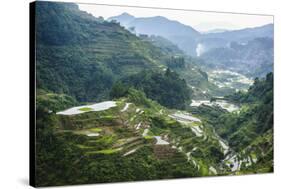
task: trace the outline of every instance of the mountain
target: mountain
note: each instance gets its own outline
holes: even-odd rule
[[[256,38],[273,38],[273,24],[268,24],[266,25],[257,27],[241,29],[239,30],[234,30],[216,33],[204,33],[197,42],[201,45],[204,46],[205,50],[206,51],[213,48],[226,47],[232,42],[242,43],[246,43]]]
[[[213,33],[205,34],[199,39],[197,48],[200,53],[196,54],[202,59],[205,60],[203,66],[213,69],[228,69],[248,76],[249,77],[264,77],[268,73],[273,71],[273,29],[273,24],[268,24],[260,27],[248,28],[240,30],[229,31],[220,33]]]
[[[207,61],[203,62],[209,67],[214,68],[225,69],[229,69],[246,75],[252,77],[263,77],[268,73],[273,71],[273,38],[255,38],[245,43],[231,42],[229,46],[227,47],[214,48],[202,54],[201,58]]]
[[[258,27],[248,28],[237,30],[228,31],[217,33],[212,33],[206,34],[202,36],[202,39],[209,38],[220,38],[230,42],[232,41],[239,42],[246,42],[255,38],[269,37],[273,38],[273,24],[268,24],[266,25],[260,26]]]
[[[135,19],[135,17],[125,12],[123,13],[122,14],[117,17],[119,18],[113,17],[109,17],[108,20],[110,21],[115,20],[120,23],[122,23],[123,26],[127,27],[131,24],[129,23]]]
[[[165,37],[169,39],[168,36],[184,36],[195,37],[199,35],[199,32],[198,32],[191,27],[183,24],[177,21],[171,20],[168,19],[162,16],[136,18],[126,13],[122,14],[118,16],[108,18],[109,21],[114,20],[118,22],[122,25],[134,26],[137,32],[138,33],[150,35],[159,35]]]
[[[129,28],[134,28],[134,32],[138,34],[142,34],[153,35],[161,36],[171,41],[187,54],[193,56],[198,56],[196,49],[203,47],[205,53],[209,50],[214,48],[225,47],[231,42],[247,43],[247,42],[256,38],[261,38],[266,37],[273,38],[273,24],[269,24],[262,26],[237,30],[222,30],[220,29],[205,33],[201,33],[192,28],[191,26],[185,25],[177,21],[170,20],[164,17],[160,16],[140,18],[135,17],[126,13],[124,13],[118,16],[111,17],[107,20],[115,20],[128,29]]]
[[[200,36],[200,33],[191,27],[183,24],[177,21],[167,19],[167,18],[160,16],[140,18],[135,18],[128,23],[129,22],[123,22],[123,14],[121,14],[121,15],[113,17],[112,17],[108,20],[115,20],[127,28],[132,27],[136,28],[135,29],[136,33],[141,34],[154,35],[158,35],[170,40],[172,42],[177,45],[184,51],[188,54],[192,55],[196,55],[194,50],[196,46],[196,38]]]

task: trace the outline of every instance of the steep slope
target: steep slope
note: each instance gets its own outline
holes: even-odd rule
[[[198,176],[200,175],[198,170],[192,163],[187,161],[185,154],[172,147],[163,136],[170,133],[170,126],[174,128],[173,132],[184,130],[192,137],[196,138],[190,129],[185,129],[168,117],[166,112],[163,116],[158,112],[163,111],[165,108],[154,102],[146,98],[143,93],[131,89],[127,97],[114,101],[114,106],[101,109],[79,108],[79,114],[65,114],[61,106],[61,112],[56,113],[47,111],[43,108],[38,108],[37,112],[40,116],[37,120],[37,165],[36,163],[37,186],[63,185],[89,183],[112,182],[144,180]],[[106,106],[106,102],[95,104],[98,106]],[[43,104],[40,97],[37,104]],[[161,125],[158,124],[160,118],[161,120]],[[164,125],[167,129],[163,130]]]
[[[79,10],[77,5],[68,3],[59,3],[37,2],[36,7],[37,26],[36,35],[36,53],[37,87],[57,93],[65,93],[75,97],[78,101],[96,101],[107,98],[112,85],[117,79],[136,73],[145,69],[159,69],[160,66],[159,61],[162,56],[161,50],[147,42],[142,41],[136,36],[124,29],[118,24],[101,20]]]
[[[139,36],[142,40],[147,41],[151,43],[155,46],[161,49],[162,52],[167,55],[171,57],[172,56],[186,56],[182,50],[176,45],[167,39],[163,37],[154,35],[148,36],[143,35]]]
[[[240,92],[225,98],[240,105],[241,109],[237,112],[222,114],[214,114],[210,115],[206,110],[205,114],[201,108],[200,115],[207,115],[210,124],[212,124],[218,134],[227,141],[229,145],[237,154],[228,156],[231,158],[236,159],[238,169],[241,173],[272,172],[273,170],[273,73],[268,73],[265,79],[256,79],[254,84],[249,89],[247,93]]]
[[[62,106],[58,112],[49,112],[42,108],[37,110],[40,115],[37,126],[37,148],[38,160],[36,168],[37,186],[109,182],[177,178],[200,176],[234,174],[224,159],[226,155],[226,143],[214,131],[212,126],[205,121],[200,115],[194,116],[191,112],[172,110],[168,109],[149,99],[141,92],[131,88],[125,97],[120,98],[110,101],[69,108],[64,110]],[[40,97],[37,103],[42,105]]]
[[[218,107],[212,107],[205,105],[193,108],[187,111],[170,110],[147,98],[144,93],[131,88],[124,97],[105,102],[75,107],[70,108],[72,101],[65,101],[66,106],[57,107],[58,112],[51,112],[43,107],[47,104],[60,104],[62,98],[53,98],[53,94],[46,94],[52,98],[44,98],[44,92],[41,98],[37,98],[38,109],[36,114],[40,115],[37,120],[37,152],[38,156],[36,169],[38,186],[109,182],[174,178],[215,175],[229,175],[245,173],[273,172],[273,160],[272,107],[273,103],[272,90],[272,73],[264,80],[257,80],[249,92],[227,97],[234,101],[242,103],[243,107],[238,111],[230,113]]]

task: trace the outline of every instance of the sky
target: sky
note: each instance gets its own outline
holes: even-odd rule
[[[86,11],[96,17],[101,16],[106,19],[112,16],[116,16],[121,14],[125,12],[130,14],[136,17],[142,17],[163,16],[171,20],[176,20],[186,25],[191,26],[197,30],[203,32],[215,29],[222,29],[233,30],[251,27],[261,26],[266,24],[273,23],[273,16],[263,15],[238,14],[210,12],[179,10],[160,9],[150,8],[123,7],[119,6],[98,5],[94,4],[78,4],[80,10]]]

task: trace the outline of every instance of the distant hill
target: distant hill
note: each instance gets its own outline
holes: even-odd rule
[[[235,30],[222,32],[218,32],[206,33],[202,35],[198,41],[198,43],[202,44],[203,45],[208,49],[210,49],[216,47],[224,47],[228,45],[231,42],[247,43],[247,42],[256,38],[265,38],[263,37],[273,38],[273,24],[269,24],[267,25],[261,26],[259,27],[247,28],[239,30]],[[212,41],[211,45],[210,41]]]
[[[122,13],[122,14],[118,16],[118,18],[113,17],[109,17],[108,20],[110,21],[115,20],[119,22],[120,23],[122,23],[122,25],[127,27],[131,24],[129,23],[135,19],[135,17],[127,13]]]
[[[230,69],[247,75],[251,77],[261,77],[265,76],[269,72],[273,71],[273,38],[256,38],[246,43],[231,42],[228,47],[224,47],[214,48],[208,51],[200,57],[205,60],[204,63],[209,67],[224,69]]]
[[[239,30],[234,30],[216,33],[209,33],[202,36],[203,39],[208,38],[220,38],[224,39],[228,41],[248,41],[255,38],[262,37],[273,37],[273,24],[268,24],[266,25],[257,27],[241,29]]]
[[[211,49],[216,48],[226,47],[232,42],[247,43],[247,42],[256,38],[262,38],[264,37],[273,38],[273,24],[269,24],[262,26],[237,30],[230,30],[230,31],[222,29],[214,30],[209,32],[201,33],[197,31],[193,28],[191,26],[185,25],[177,21],[170,20],[164,17],[160,16],[141,18],[137,18],[133,16],[126,13],[124,13],[118,16],[111,17],[107,20],[115,20],[128,29],[129,28],[134,28],[134,31],[138,34],[156,35],[161,36],[169,40],[179,47],[183,51],[187,54],[193,56],[199,56],[203,53]],[[203,49],[202,53],[198,53],[198,47]]]
[[[140,18],[136,18],[132,19],[133,17],[125,13],[121,14],[121,15],[109,18],[109,20],[115,20],[125,27],[135,27],[136,33],[151,35],[158,35],[164,37],[168,39],[179,46],[182,50],[191,55],[196,55],[194,50],[196,47],[196,40],[200,35],[200,33],[191,27],[183,24],[177,21],[170,20],[164,17],[160,16]],[[130,20],[130,22],[127,21]]]

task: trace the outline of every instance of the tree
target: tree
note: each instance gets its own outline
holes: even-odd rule
[[[111,90],[110,95],[111,98],[118,98],[126,96],[128,92],[129,87],[124,84],[120,82],[118,82],[114,84]]]

